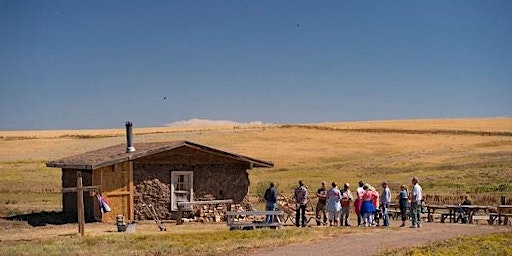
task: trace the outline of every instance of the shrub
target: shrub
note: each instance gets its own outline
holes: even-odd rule
[[[255,189],[255,193],[257,197],[259,202],[264,202],[264,195],[266,190],[270,185],[271,181],[265,180],[266,181],[261,181],[256,184]],[[275,182],[274,181],[275,187],[279,192],[278,186],[279,188],[279,184]]]

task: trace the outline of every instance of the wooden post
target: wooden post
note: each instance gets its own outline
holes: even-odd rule
[[[62,189],[62,193],[76,192],[77,194],[77,215],[78,231],[81,235],[82,237],[84,234],[85,218],[84,199],[83,192],[88,191],[98,191],[98,186],[83,186],[82,172],[81,171],[77,171],[77,185],[76,187],[64,188]]]
[[[184,205],[178,203],[177,208],[178,206],[177,217],[177,221],[176,225],[181,225],[183,224],[182,220],[183,212]]]
[[[78,170],[77,175],[77,201],[78,221],[78,230],[82,237],[84,235],[85,215],[84,208],[83,191],[82,172]]]

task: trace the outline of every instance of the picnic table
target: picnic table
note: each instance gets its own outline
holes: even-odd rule
[[[489,224],[492,225],[497,218],[498,222],[497,225],[501,225],[501,224],[505,225],[512,224],[510,223],[509,222],[509,218],[512,218],[512,212],[511,214],[512,209],[512,205],[500,205],[496,207],[497,211],[497,213],[491,213],[489,217]]]
[[[281,227],[282,224],[280,220],[284,213],[283,211],[229,211],[226,213],[227,219],[227,225],[230,230],[237,229],[252,229],[264,227],[277,228]],[[252,220],[241,220],[240,217],[244,218],[248,216],[259,216],[263,217],[268,215],[274,215],[274,222],[268,223],[264,221]]]
[[[427,205],[427,221],[429,222],[433,222],[434,220],[434,215],[437,213],[434,213],[438,210],[448,210],[448,207],[445,205]],[[441,213],[441,222],[445,222],[444,221],[446,217],[451,215],[451,213],[449,214],[445,213]]]
[[[492,206],[474,205],[427,205],[427,218],[429,222],[433,222],[433,217],[436,210],[445,210],[445,212],[441,213],[441,222],[444,222],[445,219],[448,218],[450,223],[458,222],[459,217],[457,215],[462,209],[465,213],[464,215],[467,219],[469,224],[473,224],[473,218],[478,211],[483,211],[487,212],[491,209],[495,209],[497,208]]]
[[[401,215],[400,206],[398,203],[390,203],[389,206],[388,211],[388,215],[393,219],[399,219]]]

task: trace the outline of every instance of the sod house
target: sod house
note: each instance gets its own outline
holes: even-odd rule
[[[131,129],[128,138],[128,145],[124,144],[117,145],[46,163],[48,167],[62,168],[62,188],[77,187],[77,173],[82,172],[83,186],[96,186],[99,191],[108,200],[112,211],[106,214],[102,214],[97,199],[88,193],[84,194],[85,219],[89,222],[94,221],[115,222],[116,215],[124,215],[126,220],[137,220],[152,219],[144,204],[153,206],[161,219],[167,220],[176,218],[177,202],[184,201],[196,201],[206,199],[231,199],[236,203],[243,201],[247,195],[249,186],[248,169],[260,167],[273,168],[273,163],[212,148],[187,141],[179,141],[156,143],[139,143],[135,145],[136,151],[131,142]],[[63,193],[62,200],[64,213],[70,221],[76,220],[77,212],[77,198],[76,193]]]

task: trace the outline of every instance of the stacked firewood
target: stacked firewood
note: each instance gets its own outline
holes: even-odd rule
[[[135,211],[135,218],[139,220],[152,220],[153,218],[147,208],[144,204],[149,205],[154,208],[157,214],[158,218],[163,219],[171,219],[170,204],[170,189],[168,185],[164,183],[157,179],[150,180],[146,180],[136,185],[134,197]]]

